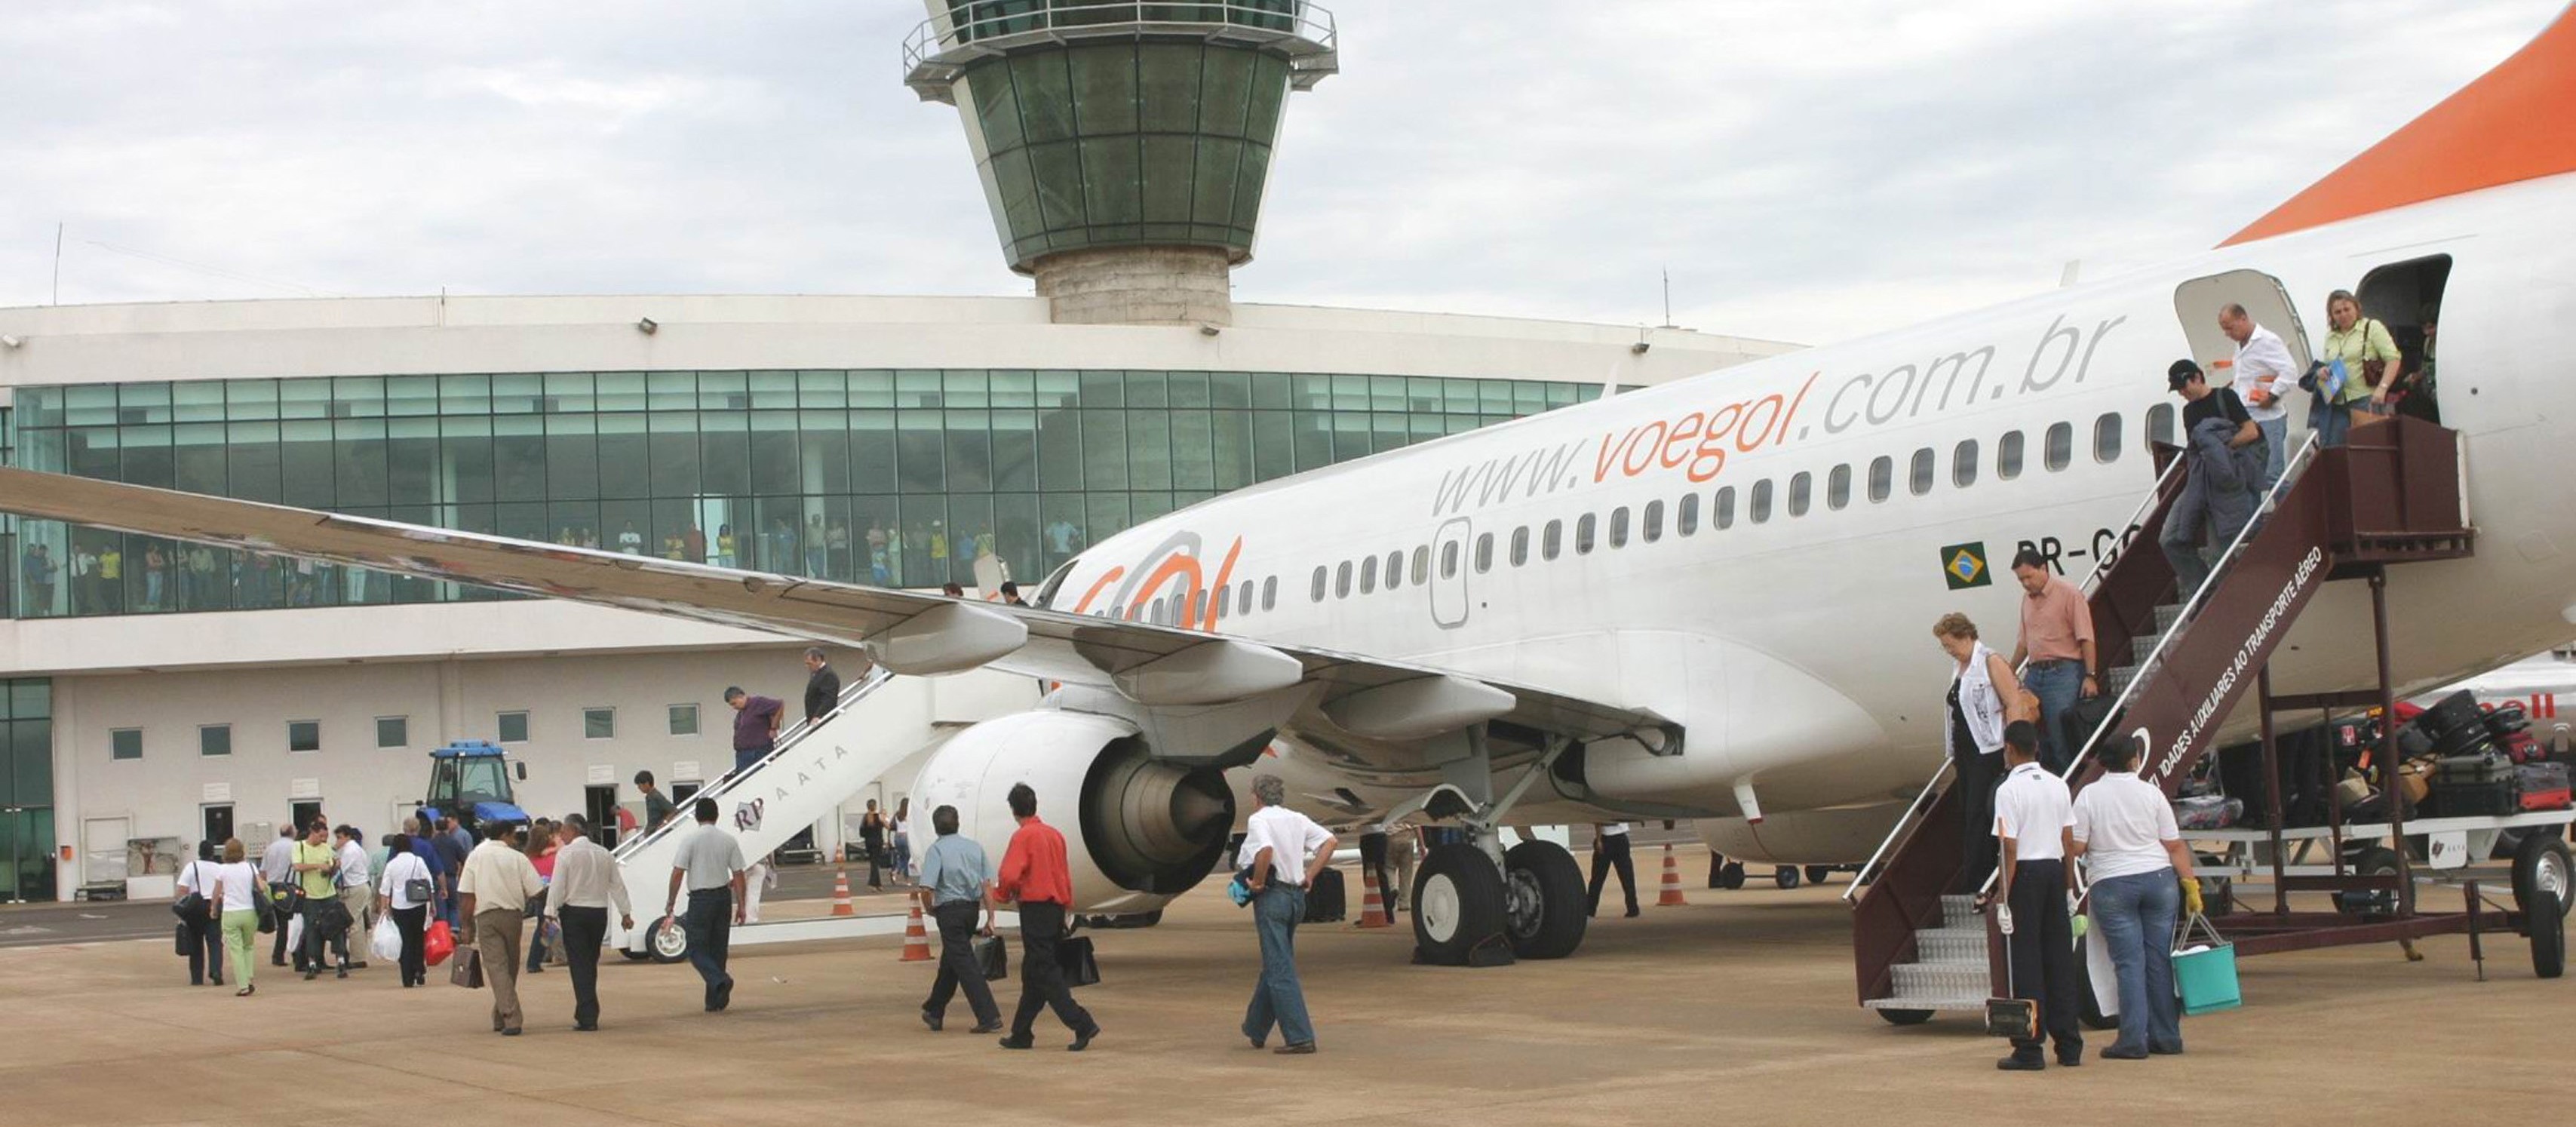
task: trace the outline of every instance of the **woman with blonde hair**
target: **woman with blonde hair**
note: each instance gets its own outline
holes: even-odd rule
[[[269,894],[257,868],[246,859],[246,849],[238,838],[226,840],[221,854],[223,863],[214,867],[210,880],[215,890],[208,895],[210,907],[220,912],[227,964],[233,968],[239,986],[236,997],[254,994],[253,973],[257,961],[253,953],[259,931],[257,904]]]
[[[2002,765],[2003,729],[2009,721],[2030,719],[2033,711],[2025,703],[2026,694],[2006,660],[1979,640],[1977,627],[1965,615],[1953,612],[1936,621],[1932,634],[1956,664],[1944,711],[1944,749],[1956,770],[1955,783],[1962,813],[1963,863],[1957,891],[1976,892],[1982,887],[1996,864],[1994,792],[2005,774]]]
[[[2329,329],[2319,359],[2330,364],[2340,362],[2345,370],[2345,382],[2321,403],[2322,413],[2314,425],[2320,446],[2332,447],[2345,445],[2357,411],[2366,416],[2381,416],[2390,413],[2389,395],[2401,378],[2402,357],[2386,326],[2376,319],[2365,317],[2354,294],[2344,289],[2330,293],[2327,303]]]

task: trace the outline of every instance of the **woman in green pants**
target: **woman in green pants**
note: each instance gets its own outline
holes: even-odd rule
[[[227,963],[235,969],[239,986],[237,997],[253,994],[254,947],[259,929],[255,898],[268,895],[257,868],[246,860],[246,849],[237,838],[226,841],[222,854],[223,863],[214,870],[212,906],[219,911]]]

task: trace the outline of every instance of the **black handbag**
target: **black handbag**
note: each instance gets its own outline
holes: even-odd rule
[[[1092,939],[1086,936],[1076,936],[1060,940],[1056,947],[1056,954],[1066,984],[1070,987],[1079,987],[1097,984],[1100,980]]]
[[[192,890],[172,903],[171,909],[176,917],[183,921],[203,920],[206,916],[207,901],[200,892]],[[192,872],[200,862],[190,862]]]
[[[174,936],[175,954],[184,957],[193,954],[196,949],[195,937],[189,925],[183,921],[174,925]]]
[[[972,946],[977,967],[987,981],[999,981],[1007,979],[1009,968],[1006,942],[1000,935],[977,936]]]
[[[257,931],[262,934],[272,934],[278,929],[279,910],[275,901],[270,895],[255,895],[252,899],[257,921]]]

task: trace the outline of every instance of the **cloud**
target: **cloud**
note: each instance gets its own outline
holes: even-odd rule
[[[2048,288],[2071,258],[2093,275],[2204,249],[2493,65],[2557,15],[2558,0],[2376,0],[2293,6],[2159,0],[2119,6],[2016,0],[1947,4],[1773,0],[1500,0],[1475,6],[1348,0],[1339,5],[1344,72],[1291,99],[1255,262],[1236,276],[1243,299],[1645,322],[1661,320],[1660,274],[1672,273],[1676,321],[1711,331],[1819,342]],[[19,0],[0,102],[11,172],[0,180],[0,305],[47,300],[55,221],[67,224],[62,298],[74,302],[397,293],[712,292],[1026,293],[1005,267],[954,109],[920,102],[900,83],[899,44],[924,13],[918,4],[712,5],[653,0],[328,6],[277,0]]]

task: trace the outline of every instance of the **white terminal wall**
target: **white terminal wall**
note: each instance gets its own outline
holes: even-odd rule
[[[297,780],[310,780],[331,816],[375,833],[426,785],[429,749],[450,738],[492,738],[498,711],[528,710],[531,740],[512,749],[530,764],[521,804],[542,815],[579,810],[590,766],[609,765],[627,803],[637,768],[668,778],[676,764],[694,759],[711,779],[730,762],[729,724],[719,693],[732,682],[797,703],[803,680],[793,639],[569,604],[510,601],[0,622],[0,675],[54,677],[55,827],[74,859],[59,868],[63,896],[86,880],[80,828],[89,818],[131,818],[132,836],[196,842],[206,784],[229,785],[240,827],[284,818]],[[829,368],[977,368],[1203,370],[1504,378],[1648,386],[1795,349],[1786,343],[1685,330],[1447,314],[1236,304],[1233,324],[1210,336],[1194,327],[1056,325],[1040,297],[653,296],[386,298],[0,308],[0,331],[21,342],[0,352],[0,390],[23,385],[330,375]],[[997,674],[899,681],[878,694],[870,736],[921,748],[945,725],[968,723],[1033,704],[1034,685]],[[213,760],[196,753],[199,725],[231,722],[234,754]],[[376,750],[375,718],[410,716],[410,747]],[[286,753],[289,720],[322,721],[322,751]],[[667,736],[665,706],[698,702],[701,735]],[[617,738],[584,740],[581,710],[616,707]],[[109,731],[143,728],[143,760],[111,762]],[[920,767],[917,755],[887,774],[873,796],[897,798]],[[842,825],[823,825],[824,846],[835,849]]]

